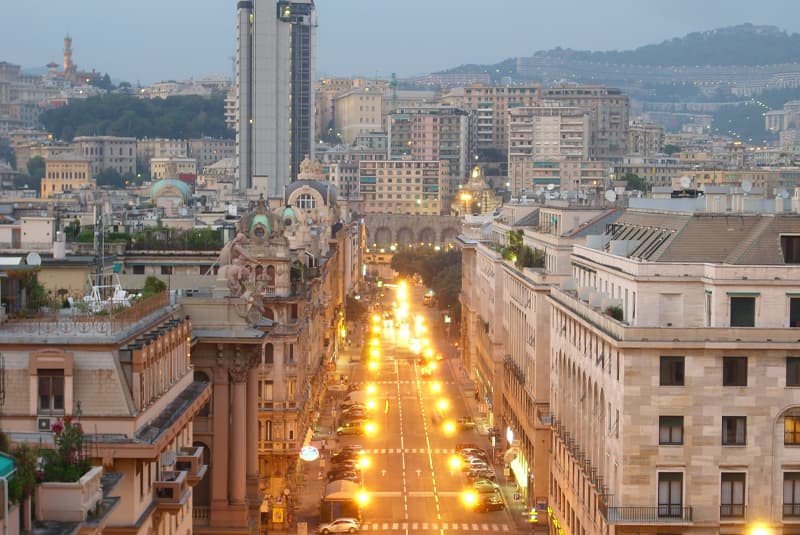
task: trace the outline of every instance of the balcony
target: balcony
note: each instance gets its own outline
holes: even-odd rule
[[[187,482],[187,474],[183,471],[163,471],[158,479],[153,484],[156,505],[160,511],[171,513],[176,513],[182,509],[191,494]]]
[[[692,507],[686,507],[679,505],[662,505],[651,507],[637,507],[633,506],[617,507],[608,507],[606,517],[609,524],[625,524],[629,525],[656,524],[684,524],[692,522]]]
[[[175,466],[177,471],[186,471],[188,484],[193,487],[201,481],[207,472],[207,465],[203,464],[203,457],[204,449],[201,445],[197,447],[183,447],[178,451]]]

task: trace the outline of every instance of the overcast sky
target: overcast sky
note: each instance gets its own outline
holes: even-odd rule
[[[468,63],[490,63],[555,47],[598,50],[629,49],[690,33],[748,22],[773,25],[793,33],[800,32],[800,0],[550,0],[316,0],[318,16],[318,76],[385,76],[394,71],[401,77],[426,73]],[[61,61],[64,35],[68,33],[73,37],[74,61],[82,68],[107,72],[116,80],[149,83],[159,80],[197,78],[207,74],[232,75],[231,57],[235,52],[236,0],[0,0],[0,59],[30,68]]]

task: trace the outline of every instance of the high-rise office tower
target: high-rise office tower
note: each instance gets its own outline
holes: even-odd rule
[[[283,195],[284,186],[296,178],[301,161],[308,155],[313,158],[314,142],[314,93],[316,29],[314,0],[243,0],[238,3],[237,46],[237,81],[239,102],[237,135],[239,158],[239,191],[253,187],[270,197]]]

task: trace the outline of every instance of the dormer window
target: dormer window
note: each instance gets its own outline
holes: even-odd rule
[[[316,206],[316,202],[313,196],[309,194],[301,194],[297,200],[297,204],[298,208],[303,209],[314,209]]]

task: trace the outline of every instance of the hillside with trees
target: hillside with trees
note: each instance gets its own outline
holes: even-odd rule
[[[205,137],[234,138],[234,132],[226,127],[224,119],[224,97],[175,96],[164,99],[140,99],[133,96],[121,94],[107,94],[82,100],[75,100],[63,107],[46,111],[40,115],[40,121],[46,130],[59,139],[70,142],[76,136],[97,135],[107,135],[142,138],[154,137],[185,139]]]

